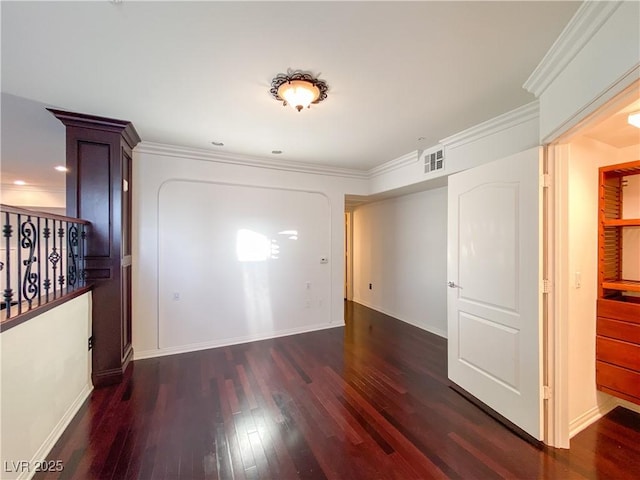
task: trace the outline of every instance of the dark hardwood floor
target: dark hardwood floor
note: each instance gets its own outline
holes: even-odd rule
[[[65,462],[63,473],[40,474],[35,478],[116,479],[384,479],[479,478],[563,478],[637,479],[640,471],[640,416],[619,408],[572,439],[572,450],[540,449],[519,438],[447,386],[445,340],[357,304],[346,303],[347,327],[216,349],[134,362],[121,385],[94,390],[48,457]]]

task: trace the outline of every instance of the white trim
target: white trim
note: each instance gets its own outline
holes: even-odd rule
[[[550,261],[553,265],[552,293],[553,301],[553,330],[548,331],[548,335],[552,336],[553,354],[553,365],[548,366],[553,370],[552,401],[554,405],[553,413],[554,417],[548,420],[553,424],[553,446],[557,448],[569,448],[569,394],[569,334],[568,323],[569,313],[567,299],[568,299],[569,281],[568,261],[563,254],[567,249],[568,179],[567,145],[555,145],[553,153],[553,170],[552,174],[553,204],[549,206],[553,220],[553,239],[552,243],[553,257]]]
[[[534,120],[539,118],[539,106],[538,101],[534,101],[503,114],[481,123],[463,131],[445,138],[439,141],[445,149],[452,148],[456,148],[483,138],[500,132],[516,126],[528,121]]]
[[[369,178],[376,177],[402,168],[408,165],[415,163],[419,160],[419,151],[416,150],[392,160],[386,162],[382,164],[372,168],[367,172]]]
[[[58,440],[64,432],[79,410],[92,391],[94,387],[88,382],[64,414],[60,420],[33,456],[29,464],[32,466],[39,462],[43,462]],[[29,468],[22,472],[17,478],[19,480],[24,480],[32,478],[35,473],[33,469]]]
[[[619,406],[631,411],[638,413],[640,413],[640,405],[633,403],[623,399],[611,397],[616,400],[616,407]]]
[[[523,88],[539,97],[566,67],[621,4],[621,1],[585,1],[579,8],[537,67],[525,82]]]
[[[396,313],[395,313],[374,305],[359,298],[354,297],[353,302],[360,304],[364,306],[372,309],[384,314],[392,317],[403,322],[416,327],[420,329],[441,337],[447,339],[447,332],[433,327],[428,327],[424,325],[402,318]]]
[[[218,340],[191,344],[175,347],[161,348],[139,352],[134,352],[134,356],[133,360],[139,360],[164,356],[198,351],[241,344],[299,334],[339,327],[344,327],[344,322],[340,323],[318,324],[305,327],[300,327],[282,330],[276,332],[258,335],[248,335]]]
[[[143,141],[135,149],[136,153],[150,154],[187,159],[206,161],[283,171],[351,178],[368,179],[367,171],[321,165],[315,165],[292,161],[266,159],[236,154],[214,152],[208,150]]]
[[[604,416],[620,404],[617,401],[613,396],[605,402],[595,406],[570,422],[569,429],[569,436],[571,438]]]

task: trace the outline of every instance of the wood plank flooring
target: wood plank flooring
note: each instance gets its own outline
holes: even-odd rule
[[[39,474],[36,478],[84,479],[393,479],[594,478],[636,479],[640,471],[640,416],[623,409],[616,410],[575,437],[570,450],[540,449],[522,440],[448,387],[446,372],[446,340],[362,306],[346,302],[346,327],[258,342],[134,362],[121,385],[95,390],[50,453],[49,460],[63,460],[65,469],[60,473]]]

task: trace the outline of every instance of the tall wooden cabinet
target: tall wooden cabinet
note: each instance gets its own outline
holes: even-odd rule
[[[596,352],[596,382],[599,390],[640,405],[640,160],[600,168],[598,276],[599,290],[597,303]]]
[[[92,305],[92,381],[96,387],[120,382],[132,356],[131,297],[131,192],[132,150],[141,141],[131,122],[49,109],[66,127],[67,205],[67,215],[82,218],[91,222],[85,255],[87,281],[93,284]]]

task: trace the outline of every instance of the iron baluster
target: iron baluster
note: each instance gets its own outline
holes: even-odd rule
[[[63,258],[64,253],[63,249],[63,245],[64,229],[62,225],[63,221],[60,221],[58,231],[59,242],[60,264],[58,282],[60,290],[60,296],[64,295],[63,287],[65,283],[65,278],[63,266],[64,259]]]
[[[86,265],[85,254],[86,232],[85,225],[81,225],[81,232],[80,253],[80,257],[82,268],[80,276],[81,280],[81,285],[85,285],[86,277]]]
[[[25,268],[24,276],[22,278],[22,296],[28,305],[28,309],[31,310],[33,300],[38,294],[38,283],[39,279],[37,274],[32,271],[32,266],[38,260],[35,254],[35,250],[37,243],[37,234],[35,226],[31,220],[31,216],[27,216],[26,220],[20,224],[20,237],[21,235],[20,249],[24,249],[28,251],[27,258],[21,263]]]
[[[52,250],[48,257],[49,260],[52,265],[52,281],[53,299],[57,298],[56,278],[57,268],[57,264],[60,258],[60,256],[57,251],[56,243],[55,239],[55,232],[52,236]],[[52,232],[56,231],[56,221],[54,218],[52,228]]]
[[[6,249],[5,253],[6,283],[3,295],[6,311],[6,317],[11,318],[11,306],[13,294],[11,287],[11,272],[10,249],[10,242],[12,235],[12,228],[10,218],[10,213],[5,213],[5,223],[3,229],[3,234],[5,238],[5,243]]]
[[[43,236],[45,240],[45,257],[49,262],[49,239],[51,231],[49,227],[49,219],[45,219],[45,227],[43,231]],[[45,298],[45,302],[49,302],[49,292],[51,285],[51,281],[49,277],[49,265],[45,263],[45,278],[44,282]]]

